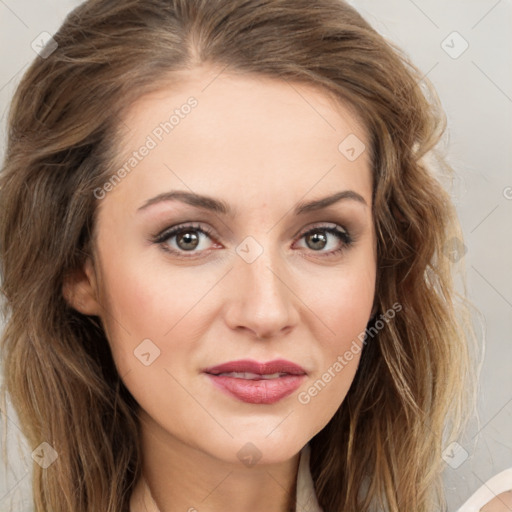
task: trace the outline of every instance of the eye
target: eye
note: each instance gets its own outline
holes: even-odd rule
[[[304,239],[307,248],[312,250],[314,252],[320,252],[322,256],[326,256],[338,253],[348,248],[354,242],[347,230],[337,225],[333,225],[327,226],[323,225],[321,226],[317,226],[307,231],[300,236],[300,240]]]
[[[171,227],[153,237],[152,241],[161,246],[165,250],[179,257],[189,258],[199,256],[213,247],[222,248],[223,246],[213,241],[212,236],[213,232],[210,228],[195,224],[188,224]],[[313,227],[299,236],[299,241],[304,239],[306,246],[301,246],[319,254],[323,257],[333,255],[349,248],[354,241],[347,230],[335,224]]]
[[[176,226],[166,230],[154,238],[154,242],[161,245],[164,249],[174,254],[181,255],[186,252],[191,253],[197,253],[209,249],[208,240],[212,241],[211,236],[212,231],[209,228],[191,224],[187,225]]]

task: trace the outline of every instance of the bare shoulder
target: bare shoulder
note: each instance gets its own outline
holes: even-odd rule
[[[488,502],[484,507],[480,509],[480,512],[512,512],[512,490],[509,490],[498,495]]]

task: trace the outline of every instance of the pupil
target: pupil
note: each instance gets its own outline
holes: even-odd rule
[[[312,241],[313,246],[310,245],[310,248],[315,249],[321,249],[325,247],[326,243],[326,238],[325,233],[320,233],[318,232],[308,236],[307,239]]]
[[[198,238],[197,234],[193,234],[190,232],[186,232],[186,233],[178,235],[177,240],[177,242],[180,247],[181,248],[185,250],[191,250],[197,247],[198,243]],[[186,246],[182,246],[181,244],[182,240]],[[192,244],[191,246],[189,245],[187,247],[187,244]]]

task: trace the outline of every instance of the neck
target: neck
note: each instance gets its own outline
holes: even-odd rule
[[[130,512],[218,512],[228,510],[236,510],[240,512],[294,512],[295,506],[296,482],[300,452],[291,459],[278,464],[256,465],[248,467],[243,464],[220,460],[198,449],[185,444],[156,428],[142,422],[141,437],[143,456],[143,466],[142,475],[133,492],[130,504]]]

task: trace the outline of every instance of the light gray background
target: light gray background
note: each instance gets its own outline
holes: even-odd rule
[[[447,155],[458,176],[451,192],[462,222],[467,250],[465,257],[471,299],[481,312],[485,327],[486,348],[480,381],[479,404],[480,425],[475,424],[459,443],[470,455],[456,470],[448,465],[445,478],[450,511],[454,511],[489,478],[512,465],[512,274],[509,269],[512,262],[511,224],[512,218],[512,4],[511,0],[355,0],[351,2],[377,30],[404,49],[412,60],[435,85],[448,116]],[[54,33],[72,8],[81,2],[74,0],[0,0],[0,110],[2,133],[0,141],[0,157],[5,143],[5,116],[10,99],[25,69],[35,56],[30,44],[43,31]],[[8,409],[10,433],[8,438],[9,472],[0,469],[0,511],[8,510],[11,502],[15,504],[13,510],[30,510],[30,471],[32,447],[27,446],[17,427],[15,414]],[[458,58],[452,58],[466,43],[452,34],[455,30],[470,46]],[[16,439],[22,443],[22,453],[17,450]]]

